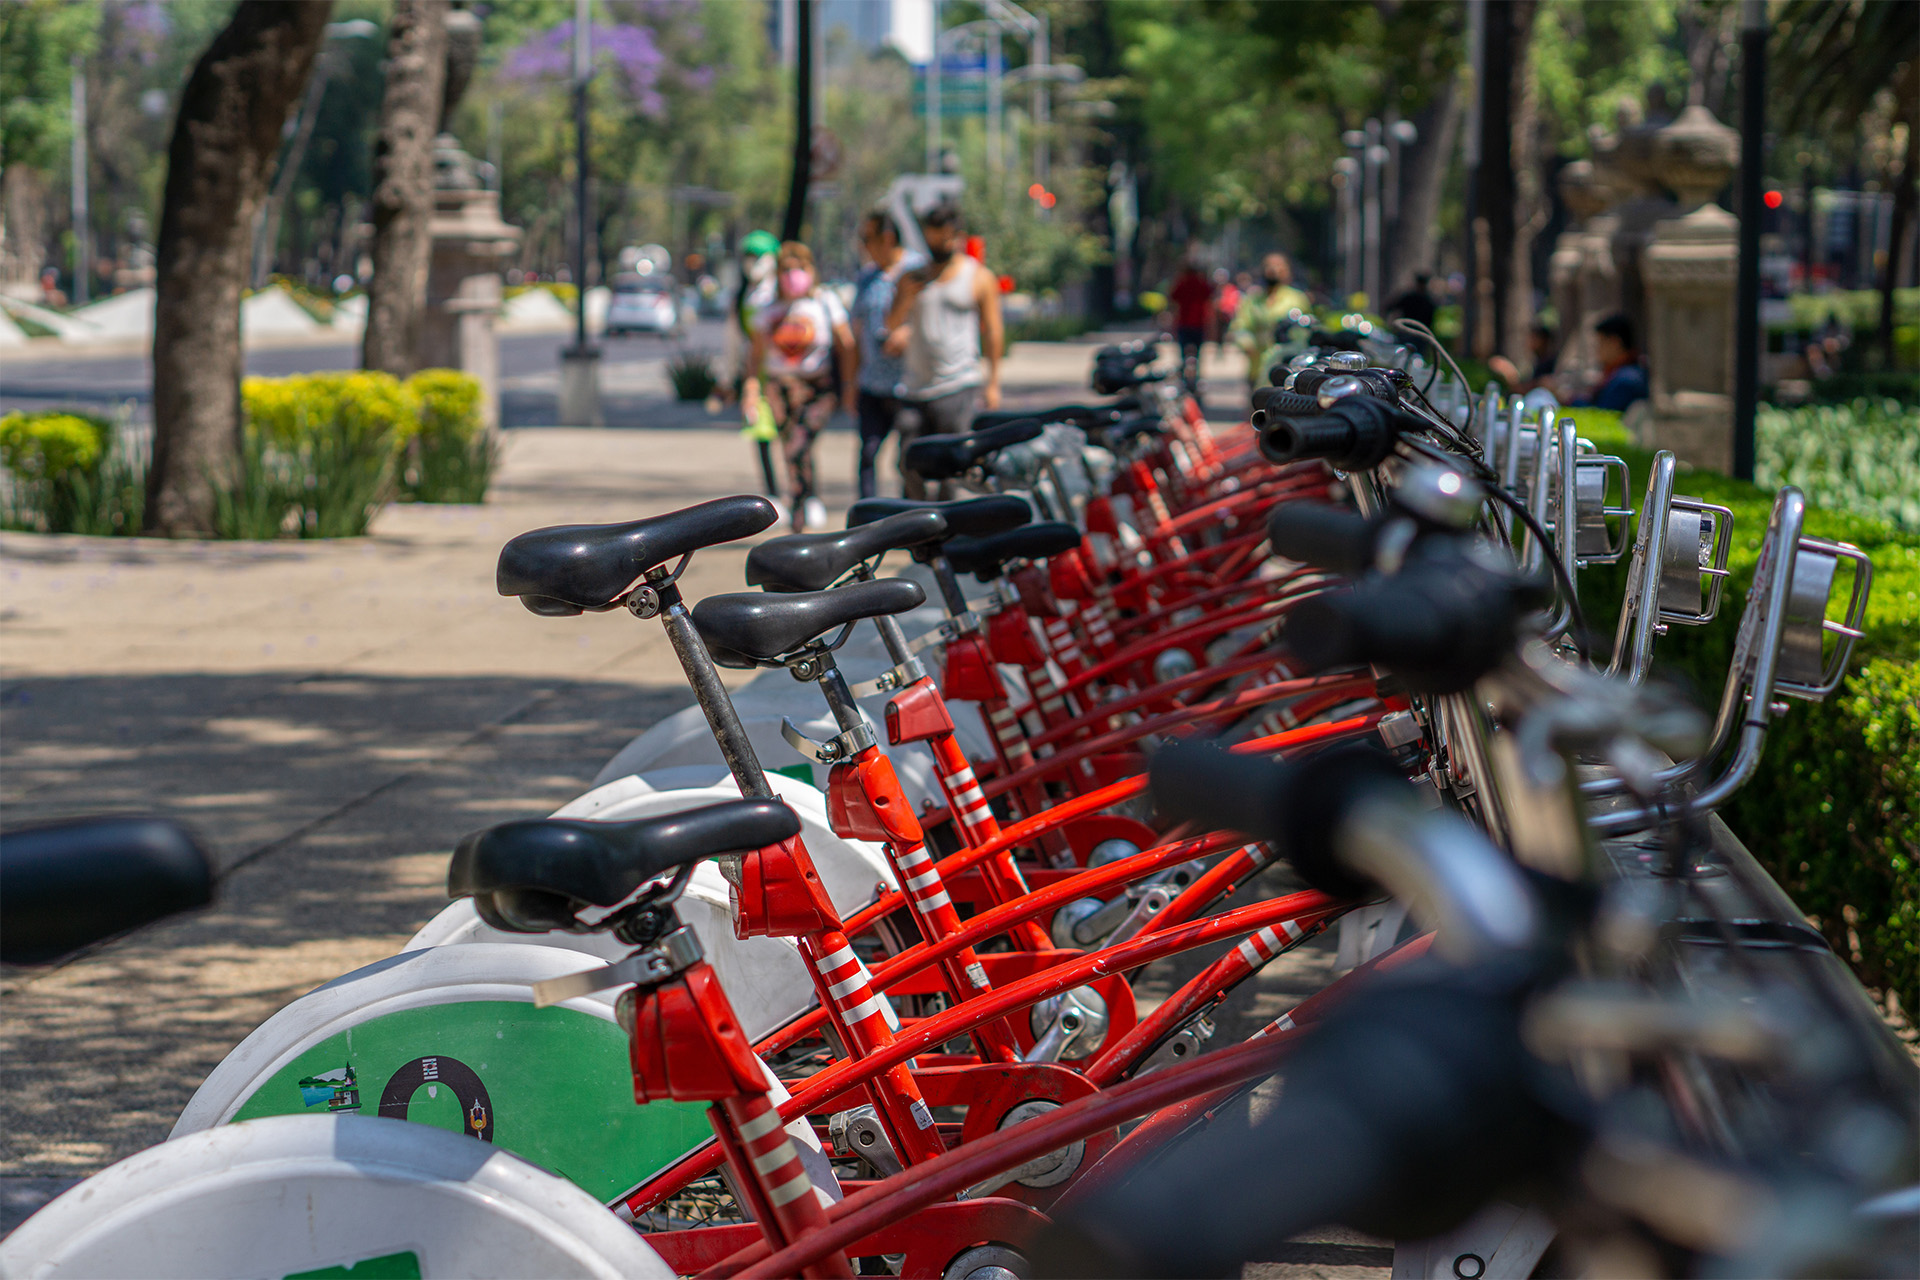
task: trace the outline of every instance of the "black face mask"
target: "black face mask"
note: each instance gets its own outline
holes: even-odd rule
[[[1264,278],[1267,284],[1271,287],[1278,287],[1284,283],[1282,276],[1275,274],[1267,274]]]
[[[928,252],[931,262],[936,265],[943,265],[950,261],[954,255],[954,248],[950,245],[945,248],[936,250],[929,246]]]

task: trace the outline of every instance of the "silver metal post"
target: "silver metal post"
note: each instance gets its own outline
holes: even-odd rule
[[[88,187],[87,94],[85,66],[82,57],[76,53],[71,60],[71,106],[72,128],[71,154],[72,176],[71,210],[74,242],[73,271],[74,275],[73,306],[84,306],[89,300],[89,281],[91,270],[89,191]]]

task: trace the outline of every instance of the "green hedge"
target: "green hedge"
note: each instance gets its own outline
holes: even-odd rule
[[[1773,723],[1759,772],[1724,809],[1723,816],[1868,986],[1893,994],[1910,1019],[1920,1010],[1920,537],[1865,516],[1809,506],[1807,532],[1860,546],[1874,563],[1866,628],[1843,686],[1823,704],[1792,703],[1789,714]],[[1775,490],[1703,471],[1682,471],[1675,492],[1726,505],[1736,513],[1731,575],[1720,618],[1706,628],[1674,628],[1656,643],[1654,676],[1692,687],[1709,708],[1719,696]],[[1614,413],[1573,409],[1580,435],[1629,460],[1638,504],[1653,456],[1631,446]],[[1582,600],[1595,631],[1610,638],[1625,583],[1624,564],[1582,574]]]
[[[1873,517],[1907,533],[1920,533],[1920,437],[1915,410],[1892,399],[1873,400],[1861,398],[1848,403],[1782,408],[1762,406],[1756,418],[1756,475],[1764,486],[1794,485],[1802,490],[1812,505]]]

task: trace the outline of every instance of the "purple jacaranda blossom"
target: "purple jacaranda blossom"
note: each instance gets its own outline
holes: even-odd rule
[[[666,103],[657,86],[667,61],[651,28],[627,24],[595,24],[590,29],[591,49],[596,66],[610,66],[620,74],[631,97],[642,112],[656,116],[665,113]],[[508,55],[503,65],[503,75],[516,80],[569,77],[573,67],[573,22],[567,21],[532,37]],[[692,87],[702,88],[712,80],[710,68],[682,68],[681,79]]]

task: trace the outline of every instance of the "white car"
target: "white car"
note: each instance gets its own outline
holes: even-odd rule
[[[648,333],[666,336],[677,336],[681,328],[677,294],[673,281],[664,275],[621,274],[614,277],[604,331],[607,336],[634,333]]]

